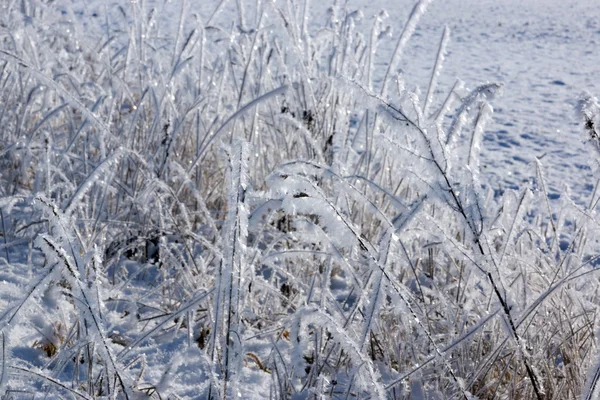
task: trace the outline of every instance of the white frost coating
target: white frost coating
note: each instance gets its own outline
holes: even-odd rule
[[[80,317],[86,326],[90,328],[88,333],[91,340],[99,344],[97,350],[103,359],[107,361],[106,367],[108,375],[117,378],[121,385],[127,396],[131,396],[129,378],[125,378],[127,374],[118,367],[112,351],[108,345],[105,330],[98,303],[94,300],[95,296],[94,285],[90,287],[81,281],[77,266],[73,264],[72,258],[68,255],[64,249],[52,240],[52,238],[46,235],[40,235],[36,241],[37,246],[43,250],[47,258],[58,265],[63,265],[66,269],[62,275],[69,283],[72,287],[73,294],[79,301],[75,303],[80,311]]]
[[[97,183],[101,176],[112,168],[114,168],[116,164],[123,154],[122,149],[117,149],[112,155],[100,163],[77,189],[76,191],[66,204],[64,208],[65,215],[70,216],[82,200],[86,193],[91,189],[93,185]]]
[[[377,51],[377,47],[380,39],[385,36],[390,34],[391,29],[390,26],[383,27],[383,20],[389,17],[386,11],[381,11],[375,16],[370,35],[370,42],[367,63],[368,61],[366,80],[367,90],[372,93],[373,89],[373,82],[374,58]]]
[[[176,384],[178,368],[184,363],[185,359],[181,354],[177,354],[171,358],[171,361],[168,365],[164,371],[160,380],[155,387],[158,392],[163,396],[167,396],[175,394],[177,392],[173,388]]]
[[[313,151],[314,151],[318,161],[320,162],[324,162],[324,156],[320,145],[316,142],[312,136],[313,134],[304,126],[302,122],[292,117],[288,114],[282,114],[276,118],[276,122],[279,123],[283,122],[291,125],[297,129],[302,135]]]
[[[440,43],[438,52],[436,60],[431,76],[423,108],[423,114],[428,118],[428,112],[430,107],[433,100],[433,95],[437,86],[437,82],[441,72],[445,58],[447,45],[448,45],[450,36],[450,28],[446,25],[444,29]]]
[[[288,90],[288,85],[284,85],[264,94],[251,101],[243,106],[229,117],[223,123],[215,132],[211,134],[205,145],[198,151],[198,154],[195,159],[190,165],[187,171],[189,175],[204,155],[206,151],[216,137],[233,121],[254,107],[271,98],[284,93]]]
[[[596,162],[600,164],[600,104],[598,103],[598,99],[590,94],[586,94],[584,98],[580,100],[577,106],[577,111],[583,119],[584,130],[586,134],[586,139],[595,154]]]
[[[14,302],[4,311],[0,315],[0,332],[4,332],[9,329],[10,329],[11,323],[17,321],[21,314],[25,313],[28,309],[27,306],[29,301],[31,301],[33,296],[39,292],[48,282],[56,279],[60,279],[60,268],[57,267],[58,263],[56,263],[51,267],[50,267],[44,276],[43,276],[34,284],[28,289],[26,294],[18,301]]]
[[[275,212],[281,208],[282,200],[280,199],[269,199],[253,210],[248,219],[248,227],[249,231],[253,232],[260,229],[260,227],[267,223],[268,223],[270,216]]]
[[[7,366],[10,359],[7,349],[7,343],[6,338],[4,332],[0,332],[0,396],[4,397],[7,389],[7,383],[9,378]]]
[[[42,83],[54,89],[72,106],[76,108],[97,126],[101,129],[102,134],[110,134],[109,128],[90,110],[78,99],[63,88],[51,78],[47,76],[34,67],[30,65],[24,60],[16,55],[0,49],[0,57],[8,61],[16,62],[20,67],[30,72]]]
[[[230,165],[227,180],[228,206],[228,213],[222,241],[225,245],[224,258],[219,276],[217,289],[222,299],[220,303],[215,303],[215,318],[219,314],[223,314],[222,353],[223,371],[227,393],[237,393],[243,358],[243,343],[240,343],[240,327],[241,315],[245,302],[245,295],[248,291],[242,288],[247,270],[246,260],[248,229],[248,211],[245,199],[248,188],[248,147],[243,139],[236,139],[228,156]],[[215,334],[219,335],[217,328]],[[214,336],[215,340],[220,336]]]
[[[456,97],[460,96],[456,95],[464,90],[465,84],[461,79],[457,79],[451,90],[449,92],[446,98],[443,103],[439,109],[432,117],[434,120],[437,127],[441,130],[443,119],[450,111]],[[440,140],[445,140],[446,135],[442,138],[440,135]]]
[[[420,91],[417,87],[416,90],[408,93],[408,98],[412,105],[415,113],[417,117],[416,124],[421,127],[425,126],[425,121],[424,114],[423,110],[420,105]],[[425,133],[425,128],[424,131]]]
[[[482,85],[473,90],[463,101],[456,114],[456,116],[449,129],[446,140],[446,145],[451,147],[447,150],[450,154],[452,152],[453,144],[456,143],[456,139],[467,120],[467,115],[472,105],[481,97],[488,100],[492,100],[495,95],[499,92],[502,87],[500,84],[492,83],[488,84]]]
[[[375,368],[372,361],[369,356],[362,351],[359,345],[354,338],[350,336],[347,330],[323,310],[314,306],[309,306],[297,312],[299,327],[298,335],[307,335],[307,325],[313,324],[325,328],[349,355],[354,363],[353,368],[359,369],[356,374],[357,385],[361,390],[369,391],[374,398],[382,400],[386,398],[385,390],[381,382],[381,378],[379,373]],[[299,336],[292,336],[296,338]]]
[[[493,109],[487,101],[482,101],[476,121],[471,141],[470,149],[467,162],[473,174],[478,176],[480,163],[479,158],[484,131],[486,123],[490,120],[493,113]]]
[[[16,204],[26,199],[22,196],[10,196],[6,197],[0,198],[0,206],[7,215],[11,213]]]
[[[368,336],[372,330],[374,322],[377,318],[377,314],[385,296],[386,278],[384,272],[387,263],[388,253],[390,249],[392,237],[392,231],[390,230],[385,233],[380,243],[381,249],[377,263],[372,263],[371,269],[375,270],[373,281],[373,287],[372,292],[366,306],[366,311],[364,317],[365,321],[363,325],[361,337],[359,344],[361,351],[365,348]]]
[[[79,300],[74,303],[79,310],[79,316],[84,326],[88,327],[88,331],[91,341],[99,344],[96,348],[99,354],[106,362],[106,371],[122,389],[127,397],[131,399],[131,380],[117,363],[112,351],[107,342],[107,337],[105,331],[105,323],[102,317],[100,300],[97,296],[98,292],[97,284],[98,280],[83,282],[80,275],[85,272],[85,266],[78,248],[74,242],[70,239],[72,227],[69,223],[70,218],[61,212],[53,201],[37,195],[36,200],[43,204],[48,213],[52,235],[42,234],[37,237],[35,241],[36,246],[41,248],[46,258],[53,267],[44,279],[51,275],[55,268],[69,284],[74,297]],[[31,294],[40,285],[42,280],[33,288]],[[109,381],[109,390],[113,390]],[[68,356],[67,352],[61,354]]]
[[[380,94],[383,98],[387,98],[388,85],[388,81],[392,71],[395,71],[400,60],[404,49],[410,38],[413,34],[420,19],[425,12],[432,0],[420,0],[414,7],[404,28],[398,40],[390,61],[386,72],[384,76],[382,88]]]
[[[348,249],[355,243],[355,235],[350,221],[327,197],[319,188],[315,183],[310,181],[309,177],[294,175],[286,175],[279,190],[285,192],[281,203],[281,207],[287,215],[318,216],[318,225],[322,227],[327,234],[329,239],[339,248]]]
[[[470,219],[472,227],[478,232],[482,231],[483,227],[482,225],[485,213],[484,206],[484,196],[481,187],[479,158],[485,125],[491,117],[493,109],[484,99],[479,108],[470,142],[468,148],[465,161],[466,167],[462,171],[458,171],[458,176],[454,178],[459,182],[464,182],[465,184],[461,192],[464,202],[465,210]]]
[[[600,398],[600,355],[597,353],[595,362],[592,367],[588,369],[588,375],[586,380],[584,389],[581,394],[581,400],[595,400]]]
[[[41,248],[44,254],[50,263],[57,263],[64,266],[69,271],[64,274],[64,278],[68,280],[70,284],[76,284],[79,277],[79,272],[74,264],[73,259],[59,243],[56,243],[52,237],[48,235],[39,235],[35,241],[35,245],[40,248]]]
[[[14,207],[6,206],[0,245],[0,323],[7,340],[7,388],[34,392],[45,384],[47,396],[126,398],[111,374],[125,369],[140,395],[187,398],[341,397],[375,398],[357,383],[373,381],[344,334],[372,361],[392,397],[410,397],[410,381],[426,397],[452,398],[464,386],[485,397],[489,373],[505,360],[495,356],[516,333],[504,335],[496,315],[484,325],[490,307],[498,307],[493,286],[482,272],[493,269],[503,305],[505,283],[513,320],[532,348],[549,350],[507,360],[511,375],[494,386],[498,397],[531,393],[522,360],[550,367],[544,381],[551,385],[568,362],[553,344],[569,340],[569,325],[581,325],[595,308],[592,289],[598,258],[595,176],[579,153],[586,145],[598,159],[598,143],[580,145],[565,128],[569,117],[555,113],[545,100],[562,105],[574,87],[599,86],[581,66],[575,76],[555,63],[587,38],[580,34],[549,36],[540,23],[512,36],[514,25],[494,7],[494,32],[506,37],[508,46],[488,46],[490,13],[482,13],[477,0],[444,0],[415,32],[415,47],[408,43],[387,77],[388,98],[377,95],[399,34],[388,36],[390,20],[355,25],[353,12],[338,0],[331,24],[320,25],[319,11],[330,4],[313,2],[307,22],[308,1],[237,1],[245,15],[237,15],[235,1],[216,0],[224,11],[206,24],[200,20],[215,0],[204,1],[189,20],[179,1],[125,6],[123,19],[108,1],[97,19],[97,0],[61,15],[55,9],[36,14],[31,2],[8,2],[8,11],[0,13],[10,50],[66,89],[111,129],[104,134],[60,93],[14,62],[7,62],[0,77],[1,163],[4,194],[23,194]],[[478,195],[478,150],[487,110],[483,94],[474,100],[450,146],[445,146],[447,129],[468,92],[455,88],[439,97],[441,83],[457,73],[470,83],[488,79],[490,74],[523,77],[529,86],[514,85],[487,137],[481,157],[487,198]],[[535,201],[519,210],[510,190],[540,183],[526,178],[528,158],[547,150],[544,159],[552,211]],[[267,192],[233,200],[243,185],[233,183],[237,149],[219,153],[218,143],[235,143],[235,137],[246,137],[252,144],[251,184]],[[24,349],[22,339],[47,336],[58,317],[75,336],[62,343],[51,360],[37,348]],[[459,19],[456,46],[449,76],[437,78],[444,51],[436,51],[445,21]],[[527,78],[527,67],[510,42],[533,49],[523,52],[534,61],[545,47],[556,55],[548,64],[550,75]],[[289,82],[288,94],[270,99],[229,123],[214,141],[210,136],[247,101]],[[94,169],[123,142],[128,159],[89,188],[85,182]],[[318,315],[290,340],[290,330],[305,306],[314,306],[331,318],[333,335],[321,327],[328,318]],[[405,257],[390,249],[387,264],[382,261],[386,244],[380,239],[392,223]],[[577,196],[595,190],[590,201],[555,195],[567,177]],[[595,363],[586,344],[568,360],[583,366]],[[410,0],[410,8],[391,8],[396,26],[401,24],[418,0]],[[251,248],[245,248],[243,221],[233,210],[250,217]],[[122,352],[114,368],[102,346],[107,337],[109,349]],[[32,364],[42,366],[24,377],[11,366]],[[80,277],[55,261],[67,259],[57,246],[69,255]],[[49,233],[45,253],[32,241],[39,233]],[[415,77],[423,79],[423,96],[410,95]],[[598,113],[594,104],[583,124],[597,126]],[[54,268],[55,292],[45,290],[50,278],[38,280]],[[101,41],[92,49],[78,49],[87,36]],[[559,292],[545,288],[557,280],[572,283]],[[509,60],[501,71],[493,71],[494,55]],[[161,247],[155,263],[143,257],[149,248]],[[56,30],[53,41],[39,47],[42,33]],[[488,262],[480,256],[471,236],[480,237]],[[265,187],[265,176],[276,170],[270,192]],[[367,14],[383,4],[372,2],[362,4]],[[45,207],[26,198],[45,194]],[[79,365],[76,352],[94,349]],[[578,373],[573,382],[583,390],[584,373]],[[581,174],[565,173],[567,164],[581,168]],[[550,338],[537,334],[548,326],[555,334]],[[400,66],[406,69],[406,85],[398,79]],[[88,394],[66,393],[60,384]],[[537,201],[544,198],[541,189],[532,191]],[[313,161],[323,167],[295,167]],[[190,174],[187,168],[205,151]],[[564,0],[586,4],[595,0]],[[72,202],[69,215],[60,214]],[[44,145],[46,131],[52,140]]]

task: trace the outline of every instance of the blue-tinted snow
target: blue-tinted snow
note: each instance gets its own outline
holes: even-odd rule
[[[440,103],[457,78],[462,79],[470,89],[487,82],[500,82],[504,84],[503,94],[492,101],[495,112],[492,120],[486,127],[481,159],[482,182],[499,193],[508,188],[521,188],[536,177],[534,159],[541,156],[549,191],[554,198],[568,185],[574,198],[583,203],[590,196],[594,181],[589,164],[589,153],[585,147],[580,120],[574,109],[582,94],[587,91],[594,95],[600,94],[600,55],[596,50],[600,42],[600,8],[595,0],[445,0],[432,2],[419,24],[404,53],[400,68],[408,89],[413,89],[416,84],[425,92],[444,25],[449,25],[451,32],[448,53],[439,81],[434,107]],[[380,9],[386,9],[389,16],[384,22],[392,27],[392,40],[381,42],[377,68],[382,73],[401,29],[414,4],[411,0],[388,1],[382,0],[350,0],[347,7],[362,9],[364,17],[361,23],[365,33]],[[325,6],[311,2],[312,10],[317,16],[323,15]]]

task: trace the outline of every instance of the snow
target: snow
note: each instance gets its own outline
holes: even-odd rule
[[[446,398],[456,396],[536,396],[536,381],[554,398],[593,398],[600,369],[596,353],[599,228],[594,189],[599,176],[598,125],[600,10],[596,0],[347,0],[348,13],[326,1],[172,0],[15,2],[0,0],[0,396],[8,398],[183,398]]]
[[[600,42],[600,10],[595,0],[493,1],[488,0],[474,1],[448,0],[433,2],[421,21],[405,57],[404,78],[406,82],[414,82],[424,87],[431,66],[443,25],[448,25],[452,31],[445,64],[440,77],[440,87],[449,87],[457,76],[471,87],[488,82],[504,83],[503,95],[493,100],[494,114],[492,123],[487,126],[483,145],[482,162],[486,183],[496,190],[521,188],[535,176],[534,157],[540,158],[547,169],[550,191],[554,196],[564,192],[565,185],[569,185],[575,198],[583,202],[591,193],[593,181],[589,168],[588,153],[581,138],[581,118],[574,110],[583,92],[596,93],[600,90],[598,75],[599,58],[595,49]],[[389,22],[402,21],[406,7],[388,7]],[[385,7],[385,2],[372,1],[368,4],[376,9]]]

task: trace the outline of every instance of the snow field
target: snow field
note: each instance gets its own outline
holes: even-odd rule
[[[511,82],[455,81],[452,52],[471,45],[484,46],[463,33],[459,24],[445,28],[435,3],[423,0],[405,5],[402,24],[382,13],[373,18],[351,8],[301,2],[146,2],[82,3],[3,0],[0,16],[0,200],[2,239],[0,246],[0,394],[7,398],[240,399],[371,398],[413,399],[464,398],[596,398],[598,369],[596,338],[598,228],[596,179],[586,188],[573,181],[574,195],[558,186],[575,171],[588,179],[599,172],[558,162],[566,153],[538,155],[537,149],[503,146],[498,124],[505,126],[507,138],[529,125],[504,109],[494,115],[495,102],[516,98]],[[582,163],[597,164],[598,103],[587,96],[576,114]],[[504,176],[503,155],[514,160],[513,150],[527,158],[513,178]],[[426,62],[415,57],[420,37],[435,30],[435,42],[429,41]],[[562,75],[543,77],[552,87],[564,88]],[[532,93],[530,116],[543,95]],[[417,65],[415,76],[407,72],[412,60]]]

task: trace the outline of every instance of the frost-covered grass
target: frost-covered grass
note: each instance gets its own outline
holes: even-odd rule
[[[0,16],[0,393],[7,398],[183,398],[196,399],[413,398],[533,398],[542,399],[595,398],[599,370],[596,352],[598,273],[597,193],[583,206],[561,195],[561,205],[549,200],[540,159],[536,181],[516,192],[495,193],[480,177],[481,142],[499,84],[489,83],[470,90],[460,81],[450,88],[437,88],[451,32],[441,26],[439,53],[433,54],[429,86],[411,91],[397,72],[402,53],[429,1],[417,2],[402,30],[389,37],[384,13],[366,20],[360,13],[333,5],[322,26],[309,19],[308,2],[259,2],[243,6],[231,21],[224,2],[205,20],[184,0],[177,16],[161,2],[106,3],[72,7],[35,0],[3,1]],[[581,103],[582,126],[592,148],[598,148],[600,107],[592,96]],[[394,53],[383,62],[377,49],[383,40],[395,41]]]

